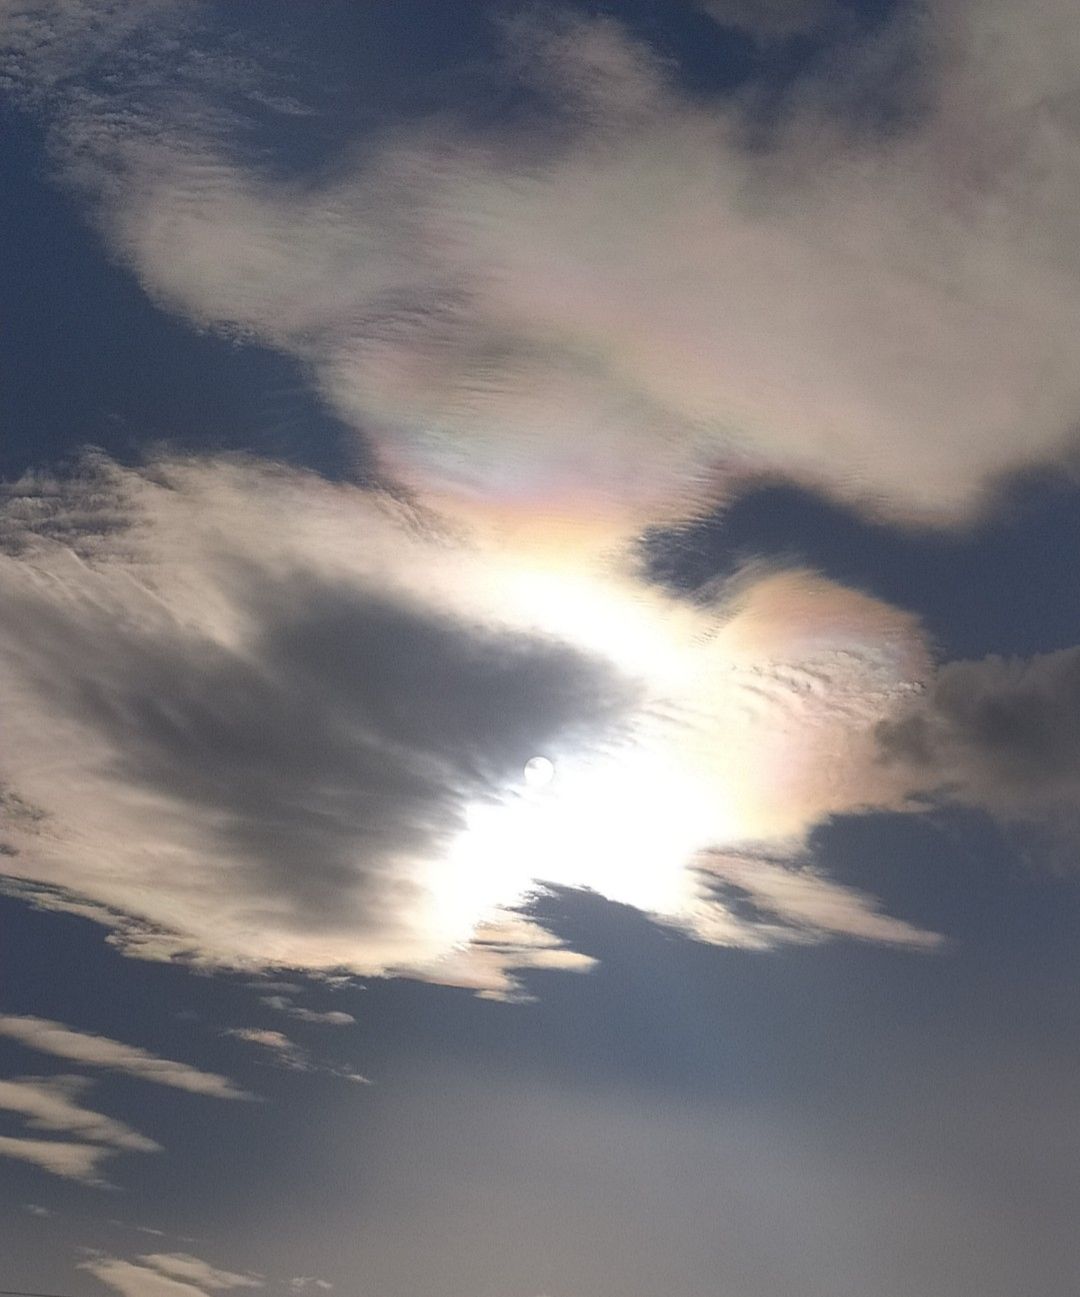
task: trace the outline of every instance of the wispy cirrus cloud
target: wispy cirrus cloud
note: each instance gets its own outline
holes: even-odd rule
[[[0,1138],[0,1157],[28,1162],[51,1174],[100,1188],[112,1187],[100,1171],[102,1163],[120,1153],[150,1153],[162,1151],[161,1145],[118,1120],[82,1106],[78,1100],[91,1083],[88,1078],[76,1076],[24,1077],[0,1080],[0,1110],[19,1117],[27,1129],[69,1137],[64,1139],[48,1139],[8,1136]],[[34,1214],[49,1214],[44,1208],[34,1208]]]
[[[162,1150],[160,1145],[120,1121],[82,1107],[77,1100],[90,1084],[88,1078],[72,1076],[57,1077],[28,1077],[0,1080],[0,1109],[22,1116],[29,1128],[54,1132],[65,1132],[86,1141],[111,1146],[119,1150],[143,1152],[156,1152]]]
[[[224,1076],[200,1070],[188,1064],[158,1057],[147,1050],[98,1035],[74,1030],[60,1023],[30,1015],[1,1014],[0,1019],[0,1035],[17,1042],[28,1048],[92,1068],[127,1074],[152,1083],[220,1099],[235,1100],[253,1097]]]
[[[222,1033],[226,1036],[251,1044],[266,1052],[276,1065],[288,1070],[334,1076],[360,1084],[369,1084],[368,1078],[350,1068],[315,1060],[309,1052],[279,1031],[261,1028],[231,1028]]]
[[[123,1297],[205,1297],[210,1293],[264,1287],[265,1281],[261,1276],[223,1270],[187,1253],[141,1255],[133,1261],[107,1256],[96,1257],[80,1263],[80,1267]]]
[[[537,14],[507,24],[507,76],[528,76],[544,107],[526,131],[482,135],[445,117],[346,146],[334,169],[299,184],[249,155],[230,75],[255,86],[260,65],[172,67],[154,25],[110,29],[93,5],[63,15],[84,28],[85,59],[112,60],[124,73],[89,84],[54,42],[16,36],[15,91],[51,120],[57,161],[151,296],[197,323],[261,340],[308,361],[322,393],[378,447],[385,473],[406,482],[433,513],[243,463],[162,463],[139,475],[98,463],[82,478],[21,484],[6,501],[4,587],[20,613],[3,646],[18,735],[5,768],[10,870],[30,899],[100,919],[126,953],[240,967],[409,973],[498,995],[516,994],[516,968],[587,968],[589,962],[514,914],[540,880],[594,888],[707,939],[754,946],[840,934],[925,947],[934,940],[831,884],[803,858],[810,830],[832,814],[909,804],[910,779],[879,757],[874,727],[895,721],[929,664],[914,620],[808,572],[756,572],[691,607],[646,586],[611,554],[639,526],[724,496],[761,471],[794,477],[902,518],[955,522],[977,507],[1003,473],[1034,459],[1063,459],[1077,390],[1069,348],[1080,291],[1060,261],[1070,215],[1053,191],[1018,183],[1043,145],[1070,158],[1064,139],[1016,144],[992,195],[955,165],[1014,140],[1023,62],[980,41],[982,18],[941,3],[925,21],[927,113],[893,132],[855,140],[808,81],[765,148],[747,147],[745,104],[688,98],[668,65],[613,21]],[[521,788],[524,760],[548,750],[560,758],[558,784],[542,795]],[[721,901],[758,860],[757,922]],[[58,760],[67,773],[62,795],[34,775]],[[34,69],[69,69],[30,91]]]

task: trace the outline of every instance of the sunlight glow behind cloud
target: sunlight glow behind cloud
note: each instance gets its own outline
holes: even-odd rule
[[[875,759],[874,726],[899,712],[927,660],[913,619],[807,572],[752,572],[709,603],[687,604],[603,557],[523,554],[405,526],[395,507],[368,492],[239,461],[159,463],[142,474],[97,461],[79,479],[27,482],[10,497],[0,584],[18,615],[5,627],[1,677],[13,741],[5,755],[10,873],[39,904],[73,905],[113,927],[113,940],[130,954],[241,966],[397,972],[509,994],[513,967],[588,967],[586,960],[512,914],[543,883],[595,890],[708,940],[755,946],[829,932],[800,911],[792,928],[742,919],[713,894],[715,877],[697,858],[711,849],[781,851],[796,865],[810,830],[829,814],[905,802],[901,776]],[[539,749],[558,769],[548,787],[529,787],[522,767]],[[877,920],[874,938],[926,944],[930,937]],[[211,766],[210,742],[225,755]]]

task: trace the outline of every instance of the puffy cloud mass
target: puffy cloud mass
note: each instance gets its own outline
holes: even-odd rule
[[[686,96],[669,67],[616,23],[550,15],[509,24],[510,70],[530,78],[549,110],[523,128],[483,134],[447,119],[399,126],[382,138],[344,141],[333,168],[294,180],[248,154],[236,105],[251,86],[214,81],[212,58],[175,62],[175,41],[157,58],[158,15],[135,47],[122,24],[107,56],[108,23],[86,23],[82,39],[121,74],[89,85],[56,77],[80,42],[17,39],[11,79],[50,114],[65,172],[90,197],[107,238],[158,301],[200,323],[258,338],[309,361],[326,398],[377,444],[385,470],[436,496],[556,513],[607,514],[624,526],[685,510],[759,472],[777,472],[898,516],[946,522],[970,515],[1007,473],[1031,463],[1071,461],[1079,397],[1080,267],[1075,194],[1080,183],[1080,130],[1074,108],[1080,64],[1080,21],[1068,0],[1040,0],[1021,9],[1005,0],[935,0],[927,6],[899,6],[893,24],[798,84],[764,134],[748,101]],[[851,130],[842,105],[865,102],[899,60],[909,72],[908,112],[875,130]],[[753,6],[781,28],[812,19],[814,5]]]

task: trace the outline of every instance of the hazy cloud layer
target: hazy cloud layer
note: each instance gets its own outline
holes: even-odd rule
[[[101,1036],[72,1030],[62,1024],[34,1016],[0,1014],[0,1035],[19,1042],[28,1048],[94,1068],[127,1074],[149,1082],[221,1099],[245,1099],[251,1097],[226,1077],[202,1071],[185,1063],[160,1058],[146,1050]]]

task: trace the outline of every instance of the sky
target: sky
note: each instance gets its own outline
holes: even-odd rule
[[[67,1297],[1060,1297],[1080,1287],[1074,1228],[1080,1189],[1080,586],[1080,14],[1064,0],[537,0],[395,0],[0,0],[0,1290]]]

